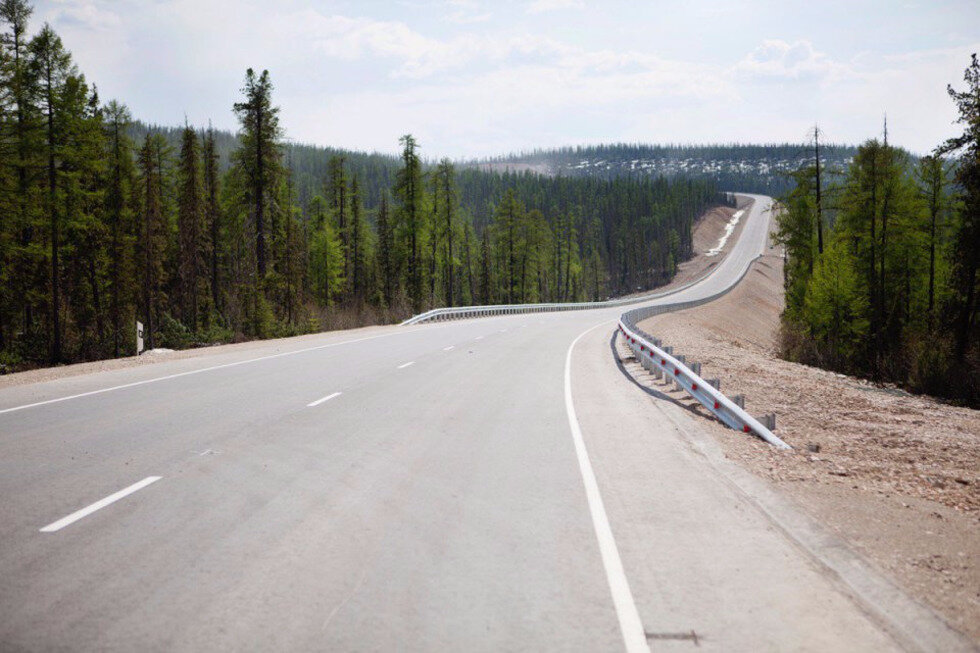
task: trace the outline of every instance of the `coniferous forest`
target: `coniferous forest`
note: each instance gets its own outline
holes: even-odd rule
[[[980,326],[978,322],[980,250],[980,65],[975,54],[964,75],[965,89],[947,88],[958,110],[962,134],[939,145],[932,154],[917,159],[888,143],[887,122],[881,136],[863,143],[843,176],[829,184],[826,163],[815,138],[811,163],[796,172],[794,189],[782,198],[784,209],[779,219],[779,237],[787,251],[783,348],[788,358],[882,381],[894,382],[919,391],[980,405]]]
[[[138,122],[121,101],[105,101],[74,63],[66,45],[48,25],[30,34],[31,4],[25,0],[1,0],[0,5],[0,367],[5,370],[134,354],[136,320],[143,322],[147,348],[172,347],[287,335],[398,319],[441,305],[591,300],[648,288],[671,279],[679,262],[690,256],[692,218],[722,199],[711,180],[550,177],[455,168],[451,161],[426,162],[413,136],[402,137],[400,158],[288,144],[269,72],[249,69],[244,76],[240,99],[231,107],[240,130],[234,135],[188,125],[181,129],[151,127]]]

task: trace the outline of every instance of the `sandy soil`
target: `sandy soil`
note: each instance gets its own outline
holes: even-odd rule
[[[755,438],[740,435],[715,421],[699,404],[675,391],[669,395],[705,415],[706,426],[721,442],[727,456],[783,491],[916,597],[943,614],[949,623],[980,642],[980,411],[950,406],[928,397],[914,396],[895,389],[776,358],[779,314],[782,309],[782,260],[770,255],[757,261],[744,281],[724,298],[699,308],[650,318],[639,326],[703,366],[702,376],[721,378],[725,394],[746,394],[746,407],[752,414],[777,413],[777,434],[795,448],[793,452],[779,452]]]

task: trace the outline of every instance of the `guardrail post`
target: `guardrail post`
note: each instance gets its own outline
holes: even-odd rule
[[[745,397],[742,393],[737,395],[734,395],[731,399],[733,403],[743,410],[745,409]]]
[[[721,384],[721,380],[717,378],[712,379],[707,379],[706,382],[715,389],[720,391]]]
[[[679,377],[675,368],[674,380],[675,390],[682,390],[683,388],[680,382]],[[682,364],[686,364],[686,356],[682,355],[678,355],[674,357]]]
[[[767,413],[759,418],[760,421],[768,430],[773,431],[776,429],[776,417],[775,413]]]

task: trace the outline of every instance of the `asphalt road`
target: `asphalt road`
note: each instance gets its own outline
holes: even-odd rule
[[[383,327],[213,350],[196,357],[0,390],[0,648],[6,650],[598,650],[689,649],[695,646],[725,650],[890,650],[896,644],[834,580],[684,442],[684,429],[698,429],[697,418],[664,412],[620,373],[609,349],[619,308],[552,314],[511,316],[409,327]],[[759,197],[734,248],[709,278],[663,301],[693,300],[728,286],[766,245],[769,199]]]

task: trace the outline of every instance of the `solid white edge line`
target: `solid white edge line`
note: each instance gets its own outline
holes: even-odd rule
[[[478,336],[473,339],[475,340],[479,340],[483,339],[484,336]]]
[[[126,488],[104,498],[40,529],[40,532],[55,532],[135,492],[163,478],[158,476],[150,476]]]
[[[449,351],[454,349],[454,346],[450,345],[450,346],[444,348],[443,351]]]
[[[573,349],[580,339],[593,330],[608,323],[604,322],[588,329],[575,338],[567,350],[564,374],[564,389],[566,410],[590,512],[608,582],[626,650],[630,653],[649,652],[644,629],[635,604],[608,519],[573,404],[571,380],[571,365]]]
[[[399,365],[397,369],[403,369],[408,367],[414,364],[414,361],[410,361],[401,365]]]
[[[365,337],[295,350],[264,356],[182,372],[90,391],[73,395],[51,399],[4,409],[0,409],[0,415],[12,412],[100,394],[109,392],[197,374],[256,362],[299,354],[349,344],[410,333],[420,330],[414,329],[410,331],[402,331]]]
[[[343,392],[335,392],[333,393],[307,404],[307,407],[315,407],[329,400],[341,395]]]

